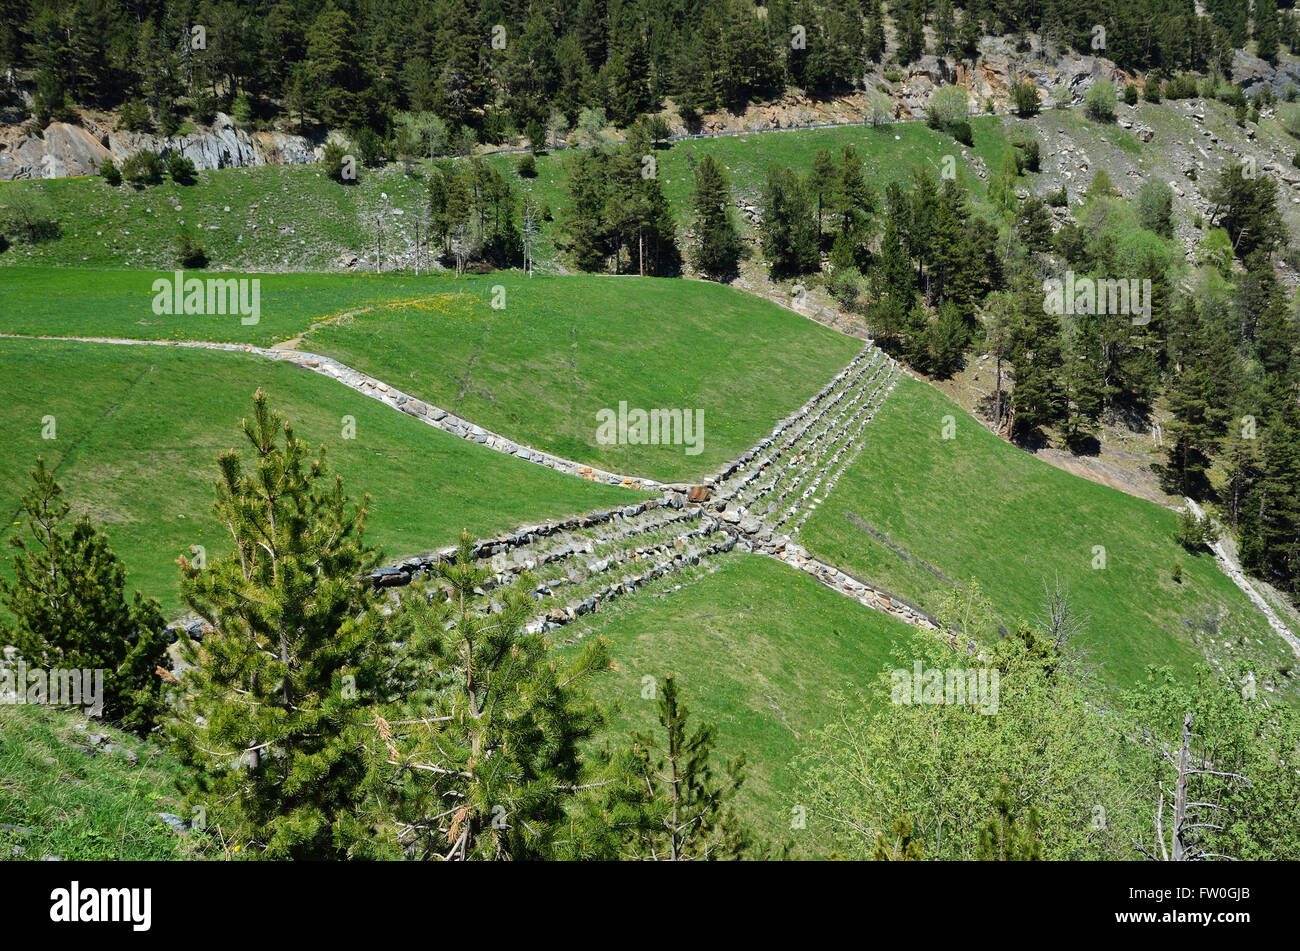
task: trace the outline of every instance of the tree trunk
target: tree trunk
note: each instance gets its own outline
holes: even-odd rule
[[[1002,399],[1002,359],[1001,348],[998,349],[996,359],[996,374],[995,397],[994,420],[994,433],[1000,435],[1001,431]]]

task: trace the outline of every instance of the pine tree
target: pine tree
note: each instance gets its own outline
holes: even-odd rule
[[[1017,209],[1018,199],[1015,193],[1015,184],[1019,174],[1019,169],[1012,150],[1008,149],[1004,154],[998,172],[990,179],[988,192],[990,203],[1002,214],[1009,215]]]
[[[880,0],[864,0],[864,12],[868,19],[865,27],[862,53],[869,63],[879,62],[886,48],[886,41],[884,23],[884,17]]]
[[[939,379],[949,378],[959,369],[968,341],[968,329],[956,306],[950,301],[944,301],[938,309],[937,318],[927,327],[925,344],[928,354],[929,372]]]
[[[1265,424],[1259,477],[1247,495],[1240,517],[1240,545],[1243,567],[1294,595],[1300,588],[1300,409],[1294,391],[1284,392],[1274,398],[1274,408]]]
[[[368,756],[361,741],[365,705],[383,697],[386,658],[376,597],[366,576],[379,555],[363,542],[365,506],[354,507],[343,493],[341,478],[328,479],[323,448],[315,459],[258,390],[253,399],[253,416],[242,423],[255,465],[248,471],[234,449],[220,455],[214,514],[231,538],[235,550],[201,568],[182,558],[182,589],[187,602],[214,629],[199,643],[183,638],[183,699],[167,729],[179,756],[190,768],[188,791],[191,806],[202,806],[225,847],[241,856],[273,859],[332,858],[370,854],[377,841],[365,807]]]
[[[933,27],[935,40],[934,51],[937,56],[946,56],[956,41],[956,29],[955,16],[951,0],[938,0],[934,15]]]
[[[912,310],[916,297],[915,279],[912,264],[896,224],[896,216],[890,215],[887,220],[872,278],[872,289],[876,298],[870,312],[872,332],[885,348],[893,347],[903,331],[908,313]]]
[[[772,278],[789,277],[818,270],[819,259],[817,228],[812,200],[807,187],[790,169],[774,167],[769,170],[762,197],[762,215],[759,229],[764,255],[769,259]]]
[[[662,678],[658,700],[658,722],[663,732],[634,733],[628,772],[637,819],[629,824],[630,839],[624,851],[638,858],[671,861],[741,859],[751,845],[750,836],[733,811],[732,802],[743,784],[744,756],[724,764],[724,776],[716,776],[711,760],[717,730],[709,723],[690,731],[687,705],[679,697],[675,680],[671,675]]]
[[[1256,44],[1256,55],[1269,63],[1275,63],[1278,55],[1281,30],[1278,8],[1276,0],[1254,0],[1253,9],[1253,25],[1252,34]]]
[[[902,816],[895,820],[889,839],[883,832],[877,834],[876,842],[872,857],[876,861],[921,861],[924,857],[923,842],[914,836],[914,825],[910,817]]]
[[[1009,355],[1015,381],[1011,403],[1012,435],[1022,439],[1034,437],[1041,428],[1053,425],[1063,418],[1065,407],[1061,378],[1063,363],[1059,320],[1055,315],[1044,312],[1040,296],[1031,285],[1020,283],[1014,294],[1018,319],[1016,323]]]
[[[1038,832],[1040,823],[1037,809],[1031,806],[1022,824],[1013,810],[1007,782],[1004,777],[994,801],[995,815],[980,832],[977,855],[979,861],[1040,861],[1042,857],[1042,842]]]
[[[1052,247],[1052,220],[1051,215],[1042,199],[1031,195],[1021,205],[1016,224],[1017,234],[1027,249],[1037,252],[1049,252]]]
[[[839,218],[840,235],[846,235],[855,249],[855,261],[861,267],[864,263],[866,242],[871,230],[871,219],[877,208],[879,196],[865,175],[863,162],[853,145],[846,145],[841,153],[834,209]]]
[[[1105,381],[1100,365],[1101,361],[1100,349],[1094,336],[1075,344],[1075,351],[1063,366],[1061,376],[1066,444],[1073,452],[1083,451],[1087,442],[1096,433],[1104,407]]]
[[[740,238],[732,218],[732,198],[722,165],[710,154],[705,154],[695,169],[695,186],[693,202],[697,243],[694,266],[701,272],[716,279],[735,273],[741,250]]]
[[[565,219],[563,245],[579,268],[588,271],[603,270],[612,251],[610,229],[607,213],[608,195],[610,188],[607,157],[596,150],[586,150],[575,161],[568,182],[569,205]]]
[[[822,242],[822,226],[825,207],[829,204],[833,205],[837,197],[836,190],[839,177],[832,154],[828,149],[820,149],[815,157],[808,178],[808,187],[811,194],[815,196],[816,202],[817,238],[819,250]]]
[[[1225,163],[1216,182],[1209,190],[1207,195],[1213,206],[1210,221],[1226,229],[1231,237],[1237,254],[1243,261],[1251,257],[1257,249],[1267,256],[1286,238],[1286,231],[1277,207],[1277,186],[1269,175],[1249,175],[1239,162]]]
[[[12,580],[0,577],[0,604],[13,618],[13,628],[0,631],[0,641],[14,645],[25,662],[44,668],[104,671],[102,715],[108,720],[143,735],[151,730],[161,710],[163,681],[154,671],[166,662],[165,623],[158,603],[136,592],[130,601],[126,597],[124,569],[104,538],[83,513],[66,532],[71,509],[52,473],[38,456],[31,488],[22,499],[32,542],[15,535],[9,540],[16,550]]]
[[[616,269],[625,248],[630,269],[634,265],[639,275],[653,274],[662,275],[675,273],[680,263],[680,255],[677,247],[674,220],[655,167],[645,161],[653,149],[643,128],[637,127],[629,132],[626,144],[615,152],[611,161],[611,185],[607,198],[608,217],[618,244],[615,250]]]
[[[432,600],[414,591],[404,598],[390,623],[405,648],[405,681],[392,719],[376,719],[377,746],[384,750],[374,778],[398,827],[404,854],[421,859],[479,860],[595,857],[577,817],[598,814],[582,807],[581,799],[607,782],[593,776],[583,749],[603,721],[600,712],[585,694],[585,680],[610,666],[604,643],[595,639],[569,661],[559,662],[540,633],[526,631],[525,624],[536,608],[522,582],[494,595],[497,609],[485,615],[477,610],[476,594],[491,573],[475,565],[471,539],[463,533],[455,561],[440,563]]]

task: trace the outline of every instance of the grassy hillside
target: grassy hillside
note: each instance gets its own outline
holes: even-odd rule
[[[1006,627],[1041,613],[1044,583],[1057,577],[1069,585],[1072,605],[1090,617],[1084,642],[1112,684],[1131,684],[1148,664],[1168,664],[1186,673],[1206,649],[1215,658],[1247,656],[1271,681],[1294,663],[1290,652],[1206,552],[1192,557],[1174,539],[1176,515],[1167,509],[1063,472],[999,440],[930,386],[904,378],[871,425],[866,450],[804,526],[801,539],[813,553],[935,611],[944,592],[975,578],[993,603],[1000,623]],[[1105,547],[1105,568],[1094,569],[1095,546]],[[941,438],[947,417],[955,423],[955,439]],[[1173,580],[1175,564],[1181,567],[1182,583]]]
[[[619,708],[610,727],[616,737],[657,726],[655,703],[642,697],[643,678],[674,674],[695,721],[718,724],[717,753],[729,758],[745,753],[749,764],[740,806],[748,823],[774,843],[793,839],[796,854],[812,854],[817,830],[791,831],[790,821],[798,779],[789,766],[810,731],[824,726],[826,694],[853,686],[868,689],[880,671],[897,667],[892,650],[919,635],[910,627],[826,589],[809,576],[760,555],[728,555],[711,563],[716,570],[663,581],[634,598],[620,601],[565,630],[566,637],[604,636],[618,669],[593,683],[600,699]]]
[[[59,238],[34,246],[16,246],[0,255],[0,264],[169,269],[175,264],[175,236],[182,229],[197,235],[215,268],[256,271],[337,269],[341,253],[374,255],[376,214],[385,213],[386,254],[412,245],[414,216],[426,201],[425,163],[417,163],[409,174],[399,162],[383,169],[361,169],[357,182],[343,185],[326,178],[318,165],[271,166],[198,172],[196,185],[181,186],[169,181],[137,191],[128,186],[111,187],[95,177],[0,183],[0,205],[13,190],[32,189],[46,194],[63,228]],[[923,166],[937,171],[944,155],[956,155],[977,198],[984,196],[984,183],[972,173],[959,145],[950,137],[913,122],[874,127],[849,127],[762,133],[678,142],[656,152],[663,188],[680,223],[686,224],[693,181],[690,169],[702,154],[712,154],[729,167],[735,194],[756,200],[768,166],[776,164],[808,169],[819,149],[838,150],[852,143],[866,162],[868,177],[879,189]],[[562,186],[576,151],[560,151],[538,158],[536,178],[515,181],[550,207],[558,220],[568,203]],[[998,118],[973,118],[974,150],[995,171],[1007,140]],[[544,225],[537,251],[538,258],[553,268],[555,223]],[[502,153],[486,160],[513,174],[519,156]]]
[[[413,212],[424,196],[423,179],[405,176],[398,165],[382,172],[365,172],[356,185],[341,185],[324,175],[319,165],[294,165],[199,171],[195,185],[180,186],[169,180],[137,191],[129,186],[111,187],[95,176],[0,184],[0,204],[10,189],[35,189],[46,194],[63,228],[59,238],[36,246],[17,246],[0,256],[0,262],[95,267],[171,268],[175,263],[175,235],[183,229],[197,236],[215,267],[263,271],[337,268],[340,252],[374,250],[374,213],[385,209]]]
[[[327,354],[475,422],[533,446],[609,469],[671,480],[701,477],[749,447],[850,361],[862,344],[768,302],[712,283],[580,275],[527,277],[515,271],[455,278],[346,275],[261,275],[261,321],[245,327],[237,315],[154,315],[151,284],[162,272],[74,271],[50,268],[0,269],[0,289],[7,303],[0,315],[0,333],[203,340],[267,345],[298,336],[317,324],[299,348]],[[596,411],[626,401],[630,408],[689,409],[705,413],[701,452],[687,456],[683,446],[598,445]],[[504,287],[504,308],[493,308],[494,288]]]
[[[826,148],[837,156],[846,144],[854,146],[864,162],[867,180],[881,193],[890,181],[908,181],[914,170],[927,169],[938,175],[945,155],[954,155],[975,200],[983,200],[987,186],[973,171],[969,153],[979,157],[990,171],[996,171],[1008,146],[1007,131],[996,117],[978,117],[972,119],[974,148],[968,149],[946,134],[934,131],[921,122],[756,133],[675,142],[655,152],[658,177],[680,228],[685,229],[690,222],[694,164],[706,153],[723,163],[730,179],[733,195],[757,204],[768,169],[773,165],[791,167],[806,173],[818,152]],[[568,202],[565,184],[578,152],[569,150],[545,154],[536,160],[536,175],[523,185],[559,219]],[[502,171],[516,167],[518,155],[498,155],[488,159]],[[553,253],[554,226],[543,229],[544,250]],[[747,220],[740,223],[748,230]]]
[[[453,283],[447,278],[430,279],[368,274],[222,274],[222,278],[256,277],[260,282],[258,323],[243,325],[240,315],[160,315],[153,313],[153,282],[160,277],[172,281],[173,271],[68,269],[52,267],[17,267],[0,270],[0,333],[63,336],[100,336],[157,340],[162,339],[203,340],[267,346],[299,334],[316,321],[358,309],[426,296]]]
[[[471,420],[529,445],[611,470],[671,481],[703,477],[753,444],[847,364],[862,344],[770,303],[715,284],[691,281],[586,276],[525,278],[513,273],[463,279],[449,292],[356,315],[350,320],[320,327],[305,338],[301,348],[329,355]],[[631,407],[702,410],[704,425],[699,454],[687,455],[683,445],[598,445],[596,411],[625,402]],[[494,284],[505,287],[505,308],[495,311],[489,303]]]
[[[190,840],[172,833],[157,813],[181,814],[180,795],[175,783],[180,768],[157,748],[74,712],[45,707],[0,705],[0,825],[16,828],[0,828],[0,860],[39,860],[48,855],[68,861],[132,860],[141,861],[183,858],[190,854]],[[127,749],[138,757],[133,765],[124,753]],[[93,747],[91,733],[104,739]],[[106,751],[107,745],[121,746],[122,750]]]
[[[239,426],[259,385],[311,446],[325,443],[330,467],[343,475],[350,496],[372,495],[369,535],[393,557],[450,544],[463,527],[478,536],[503,530],[523,522],[616,505],[640,497],[626,490],[585,482],[501,454],[437,430],[316,374],[242,354],[0,339],[0,443],[0,503],[8,515],[5,534],[20,526],[19,501],[37,454],[44,455],[73,502],[104,527],[131,572],[130,583],[161,599],[170,610],[178,607],[176,558],[192,544],[205,545],[210,555],[226,550],[228,539],[210,515],[218,452],[244,446]],[[42,439],[44,417],[54,416],[56,439]],[[355,439],[342,438],[344,416],[355,417]],[[6,544],[3,565],[12,557]]]

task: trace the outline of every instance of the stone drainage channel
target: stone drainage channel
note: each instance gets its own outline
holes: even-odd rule
[[[895,385],[900,368],[871,342],[819,392],[758,443],[701,485],[669,484],[638,476],[612,473],[518,444],[328,357],[301,351],[205,341],[142,340],[126,338],[0,334],[4,337],[139,346],[161,346],[250,353],[325,375],[360,393],[446,432],[520,459],[592,481],[663,492],[660,497],[605,511],[526,527],[473,545],[474,557],[494,572],[482,590],[484,611],[494,610],[491,592],[527,571],[537,580],[533,593],[540,605],[529,629],[546,631],[559,627],[655,580],[723,552],[742,551],[768,555],[809,574],[829,588],[915,626],[936,630],[940,625],[922,610],[815,558],[793,540],[800,528],[864,449],[866,428]],[[375,571],[371,580],[380,588],[403,586],[430,573],[438,563],[455,557],[455,545]],[[204,624],[191,617],[173,624],[201,637]]]
[[[845,369],[793,415],[779,423],[768,436],[700,485],[667,487],[662,496],[613,509],[520,528],[473,544],[473,557],[493,573],[480,590],[484,613],[499,609],[492,593],[528,572],[538,609],[527,629],[541,633],[557,629],[619,597],[724,552],[741,551],[770,556],[815,577],[822,584],[865,605],[916,626],[936,630],[937,621],[918,608],[814,558],[794,540],[803,524],[865,448],[867,428],[898,379],[897,364],[869,344]],[[375,571],[372,581],[382,588],[403,586],[432,574],[439,563],[455,559],[455,545]]]

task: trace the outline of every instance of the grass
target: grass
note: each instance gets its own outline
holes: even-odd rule
[[[1041,614],[1044,582],[1058,577],[1068,585],[1072,606],[1090,617],[1083,641],[1111,684],[1132,684],[1149,664],[1168,665],[1186,675],[1207,649],[1212,656],[1245,658],[1272,675],[1291,654],[1207,552],[1192,557],[1174,539],[1176,515],[1169,510],[1063,472],[999,440],[933,388],[904,377],[869,429],[867,449],[802,529],[802,542],[815,554],[934,611],[944,593],[975,578],[992,602],[1002,627]],[[1098,546],[1105,548],[1105,568],[1093,568]],[[941,438],[947,419],[955,423],[955,439]],[[889,548],[862,527],[867,525],[890,540]],[[1183,583],[1172,580],[1174,564],[1182,565]]]
[[[95,176],[0,184],[0,205],[17,190],[37,190],[47,197],[63,230],[57,238],[37,245],[17,245],[0,256],[0,265],[48,265],[103,268],[169,269],[175,266],[175,240],[182,229],[196,236],[215,268],[265,272],[339,269],[341,254],[374,255],[376,214],[385,213],[385,241],[391,251],[412,245],[414,216],[426,201],[428,162],[420,162],[408,172],[399,162],[382,169],[361,169],[357,182],[345,185],[329,180],[317,164],[199,171],[195,185],[181,186],[169,181],[139,190],[127,186],[111,187]],[[679,225],[687,225],[695,160],[710,153],[727,165],[735,194],[756,201],[769,165],[808,169],[817,151],[853,144],[864,159],[868,178],[881,192],[889,181],[908,179],[913,169],[928,168],[937,174],[945,154],[957,156],[975,198],[982,199],[986,187],[961,156],[964,148],[948,136],[917,122],[879,126],[795,130],[683,141],[656,152],[659,177]],[[568,203],[564,184],[577,151],[550,152],[538,158],[536,178],[514,180],[561,218]],[[976,152],[994,172],[1006,143],[999,118],[972,117]],[[554,236],[560,224],[545,223],[535,251],[544,266],[555,267]],[[517,154],[500,154],[485,160],[516,177]]]
[[[267,346],[308,332],[299,348],[328,354],[393,385],[526,444],[607,469],[671,481],[705,476],[758,440],[844,366],[861,344],[764,300],[711,283],[581,275],[527,277],[518,272],[451,277],[261,274],[261,317],[256,325],[243,325],[238,315],[154,315],[151,286],[164,272],[66,270],[46,267],[0,269],[0,292],[7,303],[0,315],[0,333],[166,340],[209,340]],[[625,402],[632,408],[693,409],[704,413],[702,452],[688,456],[683,445],[601,445],[596,442],[596,411]],[[504,308],[493,309],[494,288],[504,288]]]
[[[717,727],[716,755],[730,759],[744,752],[747,778],[738,805],[747,822],[774,845],[793,840],[794,854],[806,857],[817,853],[815,829],[791,831],[792,810],[797,804],[798,777],[790,765],[809,733],[825,725],[826,700],[829,692],[873,685],[880,670],[894,669],[893,648],[918,635],[908,626],[827,589],[811,577],[769,558],[751,555],[727,555],[710,562],[716,570],[659,582],[634,598],[620,601],[566,629],[566,637],[605,637],[617,669],[594,683],[597,698],[613,710],[608,738],[623,743],[631,730],[659,730],[656,704],[642,695],[646,679],[674,675],[689,707],[693,724],[712,721]]]
[[[974,151],[994,173],[1009,142],[999,119],[992,117],[971,117],[974,149],[968,150],[946,134],[931,129],[921,122],[770,132],[681,141],[655,152],[658,177],[680,229],[689,226],[694,183],[691,168],[707,153],[724,164],[734,196],[757,204],[769,167],[784,166],[807,172],[819,150],[828,149],[837,157],[845,145],[854,145],[864,162],[867,180],[882,194],[889,181],[908,182],[914,170],[926,169],[939,176],[944,156],[954,155],[976,201],[985,198],[986,184],[974,174],[965,152]],[[579,153],[573,149],[544,154],[536,159],[536,177],[525,180],[523,186],[538,202],[549,206],[554,216],[561,221],[568,204],[566,182]],[[551,239],[557,226],[544,227],[538,254],[544,257],[555,256]],[[487,160],[501,171],[514,171],[519,155],[490,156]],[[742,229],[750,230],[746,219],[741,218]]]
[[[0,402],[7,408],[0,420],[0,503],[8,515],[4,535],[20,528],[19,501],[37,454],[44,456],[76,507],[102,526],[130,571],[129,583],[160,599],[168,610],[179,609],[176,558],[194,544],[206,547],[209,558],[227,549],[228,539],[210,515],[218,452],[245,445],[239,425],[258,386],[267,390],[272,403],[313,447],[325,443],[331,469],[343,475],[350,496],[371,493],[369,538],[394,558],[452,543],[462,528],[482,537],[520,524],[626,503],[640,495],[618,488],[587,482],[503,455],[435,429],[323,377],[291,366],[241,354],[148,347],[0,340]],[[342,438],[345,415],[355,419],[355,438]],[[42,439],[45,417],[53,417],[55,439]],[[12,557],[5,545],[3,571]]]
[[[375,248],[374,214],[386,208],[412,213],[423,200],[426,185],[421,177],[405,175],[399,165],[380,171],[363,170],[356,185],[342,185],[326,177],[318,164],[266,166],[198,172],[195,185],[181,186],[169,181],[139,190],[127,186],[113,187],[93,176],[0,184],[0,206],[12,190],[31,189],[45,193],[63,227],[59,238],[33,246],[17,246],[0,256],[0,262],[110,268],[169,269],[175,265],[175,240],[182,228],[196,237],[216,267],[264,271],[337,269],[341,252],[362,253]],[[390,227],[396,231],[402,222],[394,220]]]
[[[0,830],[0,860],[39,860],[48,855],[71,861],[123,860],[138,861],[186,858],[191,854],[190,840],[172,833],[156,813],[181,814],[181,801],[176,782],[180,767],[156,747],[72,712],[45,707],[0,705],[0,825],[20,827]],[[106,736],[105,744],[116,744],[137,753],[139,763],[132,765],[119,753],[88,754],[77,746],[88,747],[87,732]]]
[[[0,333],[60,336],[101,336],[155,340],[203,340],[269,346],[305,331],[315,322],[359,309],[417,299],[454,286],[453,279],[367,274],[221,274],[222,278],[256,277],[260,282],[258,323],[245,326],[239,315],[158,315],[153,312],[153,282],[160,277],[172,281],[173,272],[108,269],[70,269],[51,267],[17,267],[0,270]]]
[[[671,481],[701,478],[744,451],[824,385],[861,347],[860,341],[836,333],[776,305],[715,284],[694,281],[588,276],[524,276],[509,273],[447,281],[429,298],[382,307],[315,330],[305,338],[301,348],[329,355],[468,419],[534,447],[614,471]],[[684,445],[605,445],[597,442],[597,410],[617,410],[623,401],[631,408],[688,409],[704,413],[701,452],[689,456]],[[505,289],[505,307],[492,309],[493,286]]]

